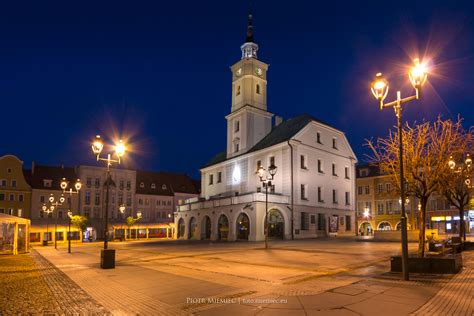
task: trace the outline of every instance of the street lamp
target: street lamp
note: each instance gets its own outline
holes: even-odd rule
[[[389,88],[388,82],[382,75],[382,73],[377,73],[375,78],[371,84],[371,90],[373,95],[379,102],[380,109],[393,107],[397,118],[397,126],[399,137],[399,156],[400,178],[400,200],[405,202],[405,195],[403,161],[403,147],[402,124],[402,104],[421,98],[421,89],[427,78],[427,70],[417,57],[413,65],[408,74],[409,79],[415,91],[415,95],[401,98],[401,92],[397,90],[397,100],[387,103],[383,103],[388,94]],[[401,203],[401,220],[402,257],[402,268],[404,280],[409,280],[408,265],[408,252],[407,229],[407,217],[404,203]]]
[[[460,188],[465,185],[468,190],[473,188],[471,179],[473,170],[472,165],[472,160],[469,154],[467,152],[464,162],[456,163],[452,156],[450,156],[448,163],[449,168],[456,174],[457,183],[456,187]],[[464,242],[466,239],[466,229],[464,219],[465,214],[463,208],[464,198],[463,196],[463,201],[459,201],[460,211],[460,235],[464,237]]]
[[[139,211],[137,213],[137,240],[139,240],[139,222],[138,222],[142,217],[142,213],[143,212]]]
[[[79,194],[82,185],[79,178],[77,180],[74,186],[75,190],[73,190],[71,186],[68,191],[67,189],[69,184],[69,182],[64,178],[63,178],[60,184],[61,189],[63,190],[63,194],[69,194],[68,206],[69,206],[68,216],[69,218],[68,231],[68,235],[67,239],[68,241],[68,253],[71,253],[71,231],[72,211],[72,198],[73,194]]]
[[[266,209],[265,214],[265,249],[268,249],[269,220],[268,217],[268,187],[272,187],[272,181],[277,171],[277,167],[272,163],[268,168],[268,170],[267,170],[262,166],[261,166],[257,169],[256,173],[260,179],[260,180],[265,188],[266,192],[265,209]]]
[[[46,241],[49,241],[48,227],[49,225],[49,214],[51,213],[60,206],[62,206],[65,200],[64,196],[62,193],[59,199],[59,201],[55,201],[54,195],[52,193],[48,199],[49,203],[49,210],[48,212],[48,207],[44,204],[43,203],[42,210],[48,214],[47,228],[47,232],[48,240]],[[58,216],[56,216],[55,221],[55,231],[54,246],[56,250],[57,248],[57,220]]]
[[[105,161],[107,168],[105,186],[106,184],[105,216],[104,225],[104,247],[101,251],[101,268],[106,269],[111,268],[115,268],[115,249],[108,249],[108,215],[109,193],[109,188],[112,181],[111,177],[110,168],[114,162],[115,163],[120,164],[122,158],[125,154],[126,150],[126,146],[121,140],[114,146],[115,150],[116,159],[112,159],[112,154],[110,153],[107,154],[107,158],[100,157],[102,151],[104,147],[104,144],[100,136],[101,135],[97,135],[91,146],[93,154],[96,155],[97,161]]]
[[[126,229],[124,232],[123,227],[123,218],[124,220],[123,216],[126,208],[124,203],[119,206],[119,211],[121,215],[121,231],[122,231],[124,235],[124,240],[126,237]]]
[[[47,246],[49,241],[49,218],[50,214],[54,211],[55,207],[51,205],[50,207],[46,206],[46,204],[43,204],[42,207],[42,211],[47,214],[47,227],[46,236],[46,240],[43,240],[43,246]]]

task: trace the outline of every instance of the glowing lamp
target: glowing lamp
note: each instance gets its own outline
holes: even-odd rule
[[[104,145],[100,136],[101,135],[96,135],[96,137],[93,143],[92,144],[92,150],[95,155],[99,155],[101,152],[104,146]]]
[[[125,206],[124,205],[120,205],[119,207],[119,211],[123,214],[125,210]]]
[[[68,211],[67,214],[70,219],[72,216],[72,211]]]
[[[454,161],[452,156],[450,156],[450,158],[448,162],[448,167],[449,165],[450,169],[454,169],[456,165],[456,163]]]
[[[372,81],[371,86],[371,91],[374,97],[379,101],[381,109],[382,107],[383,109],[383,102],[386,97],[388,93],[389,89],[388,81],[383,77],[382,73],[377,73],[375,79]]]
[[[469,154],[467,154],[466,158],[465,163],[468,168],[470,168],[472,164],[472,159],[471,159]]]
[[[52,193],[49,198],[49,202],[52,203],[54,202],[54,197]]]
[[[47,209],[47,207],[44,203],[42,206],[42,210],[45,212]]]
[[[67,182],[65,178],[62,178],[61,183],[60,181],[60,186],[62,190],[65,190],[66,188],[68,183]]]
[[[77,179],[76,184],[75,182],[75,187],[76,191],[80,191],[80,190],[82,186],[80,179]]]
[[[265,175],[265,168],[262,166],[261,166],[257,169],[256,173],[259,177],[260,179],[264,179],[263,178]]]
[[[138,213],[137,211],[137,216],[139,219],[142,218],[142,213],[140,210]]]
[[[59,200],[60,203],[64,203],[65,199],[63,195],[62,194]]]
[[[409,74],[409,78],[412,85],[415,89],[419,89],[426,82],[427,78],[427,70],[426,66],[422,63],[419,62],[421,61],[418,58],[414,59],[414,66],[410,69]]]
[[[118,157],[122,157],[125,153],[126,152],[126,148],[125,143],[124,145],[121,139],[117,145],[116,143],[115,150],[116,154]]]
[[[272,180],[277,171],[277,167],[273,164],[271,166],[270,165],[268,169],[270,176],[271,174]]]

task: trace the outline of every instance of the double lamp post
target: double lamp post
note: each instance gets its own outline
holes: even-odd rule
[[[272,181],[277,171],[277,167],[272,163],[268,168],[268,170],[264,168],[264,167],[260,165],[257,170],[257,174],[260,179],[260,180],[265,188],[265,221],[264,225],[265,243],[265,249],[268,249],[269,222],[268,213],[268,188],[273,186],[271,181]]]
[[[60,184],[60,186],[63,192],[63,196],[65,194],[69,194],[68,204],[69,208],[67,214],[69,219],[68,228],[68,234],[67,238],[68,242],[68,253],[71,253],[71,231],[72,211],[72,205],[71,207],[72,200],[72,196],[75,194],[79,194],[82,185],[79,178],[74,185],[75,190],[73,190],[70,186],[68,190],[69,182],[64,178],[63,178]]]
[[[399,139],[399,154],[400,200],[405,202],[405,188],[404,175],[403,152],[402,114],[402,104],[421,98],[421,89],[427,78],[427,71],[423,64],[421,64],[418,58],[414,60],[414,65],[410,70],[408,74],[409,79],[415,91],[415,95],[401,98],[401,92],[397,90],[397,99],[391,102],[385,103],[384,102],[389,90],[389,85],[387,80],[382,75],[382,73],[377,73],[375,78],[371,84],[371,90],[373,95],[379,102],[380,110],[387,108],[393,108],[397,119],[397,127]],[[401,203],[401,220],[402,258],[402,268],[404,280],[409,280],[408,265],[408,251],[407,228],[407,218],[406,214],[405,203]]]

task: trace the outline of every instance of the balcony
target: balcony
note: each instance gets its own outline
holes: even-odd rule
[[[177,211],[189,211],[203,209],[209,209],[222,206],[226,206],[246,203],[259,202],[265,202],[265,193],[248,193],[241,195],[203,201],[197,201],[182,205],[177,206]],[[278,194],[274,194],[268,193],[268,203],[289,203],[289,196]]]

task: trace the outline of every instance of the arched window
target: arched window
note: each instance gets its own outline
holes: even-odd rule
[[[156,187],[155,183],[152,183],[151,185],[151,189],[155,189]]]
[[[260,86],[258,83],[256,86],[256,92],[257,94],[261,94],[260,90]]]
[[[145,187],[144,182],[140,182],[140,188],[144,188]]]

